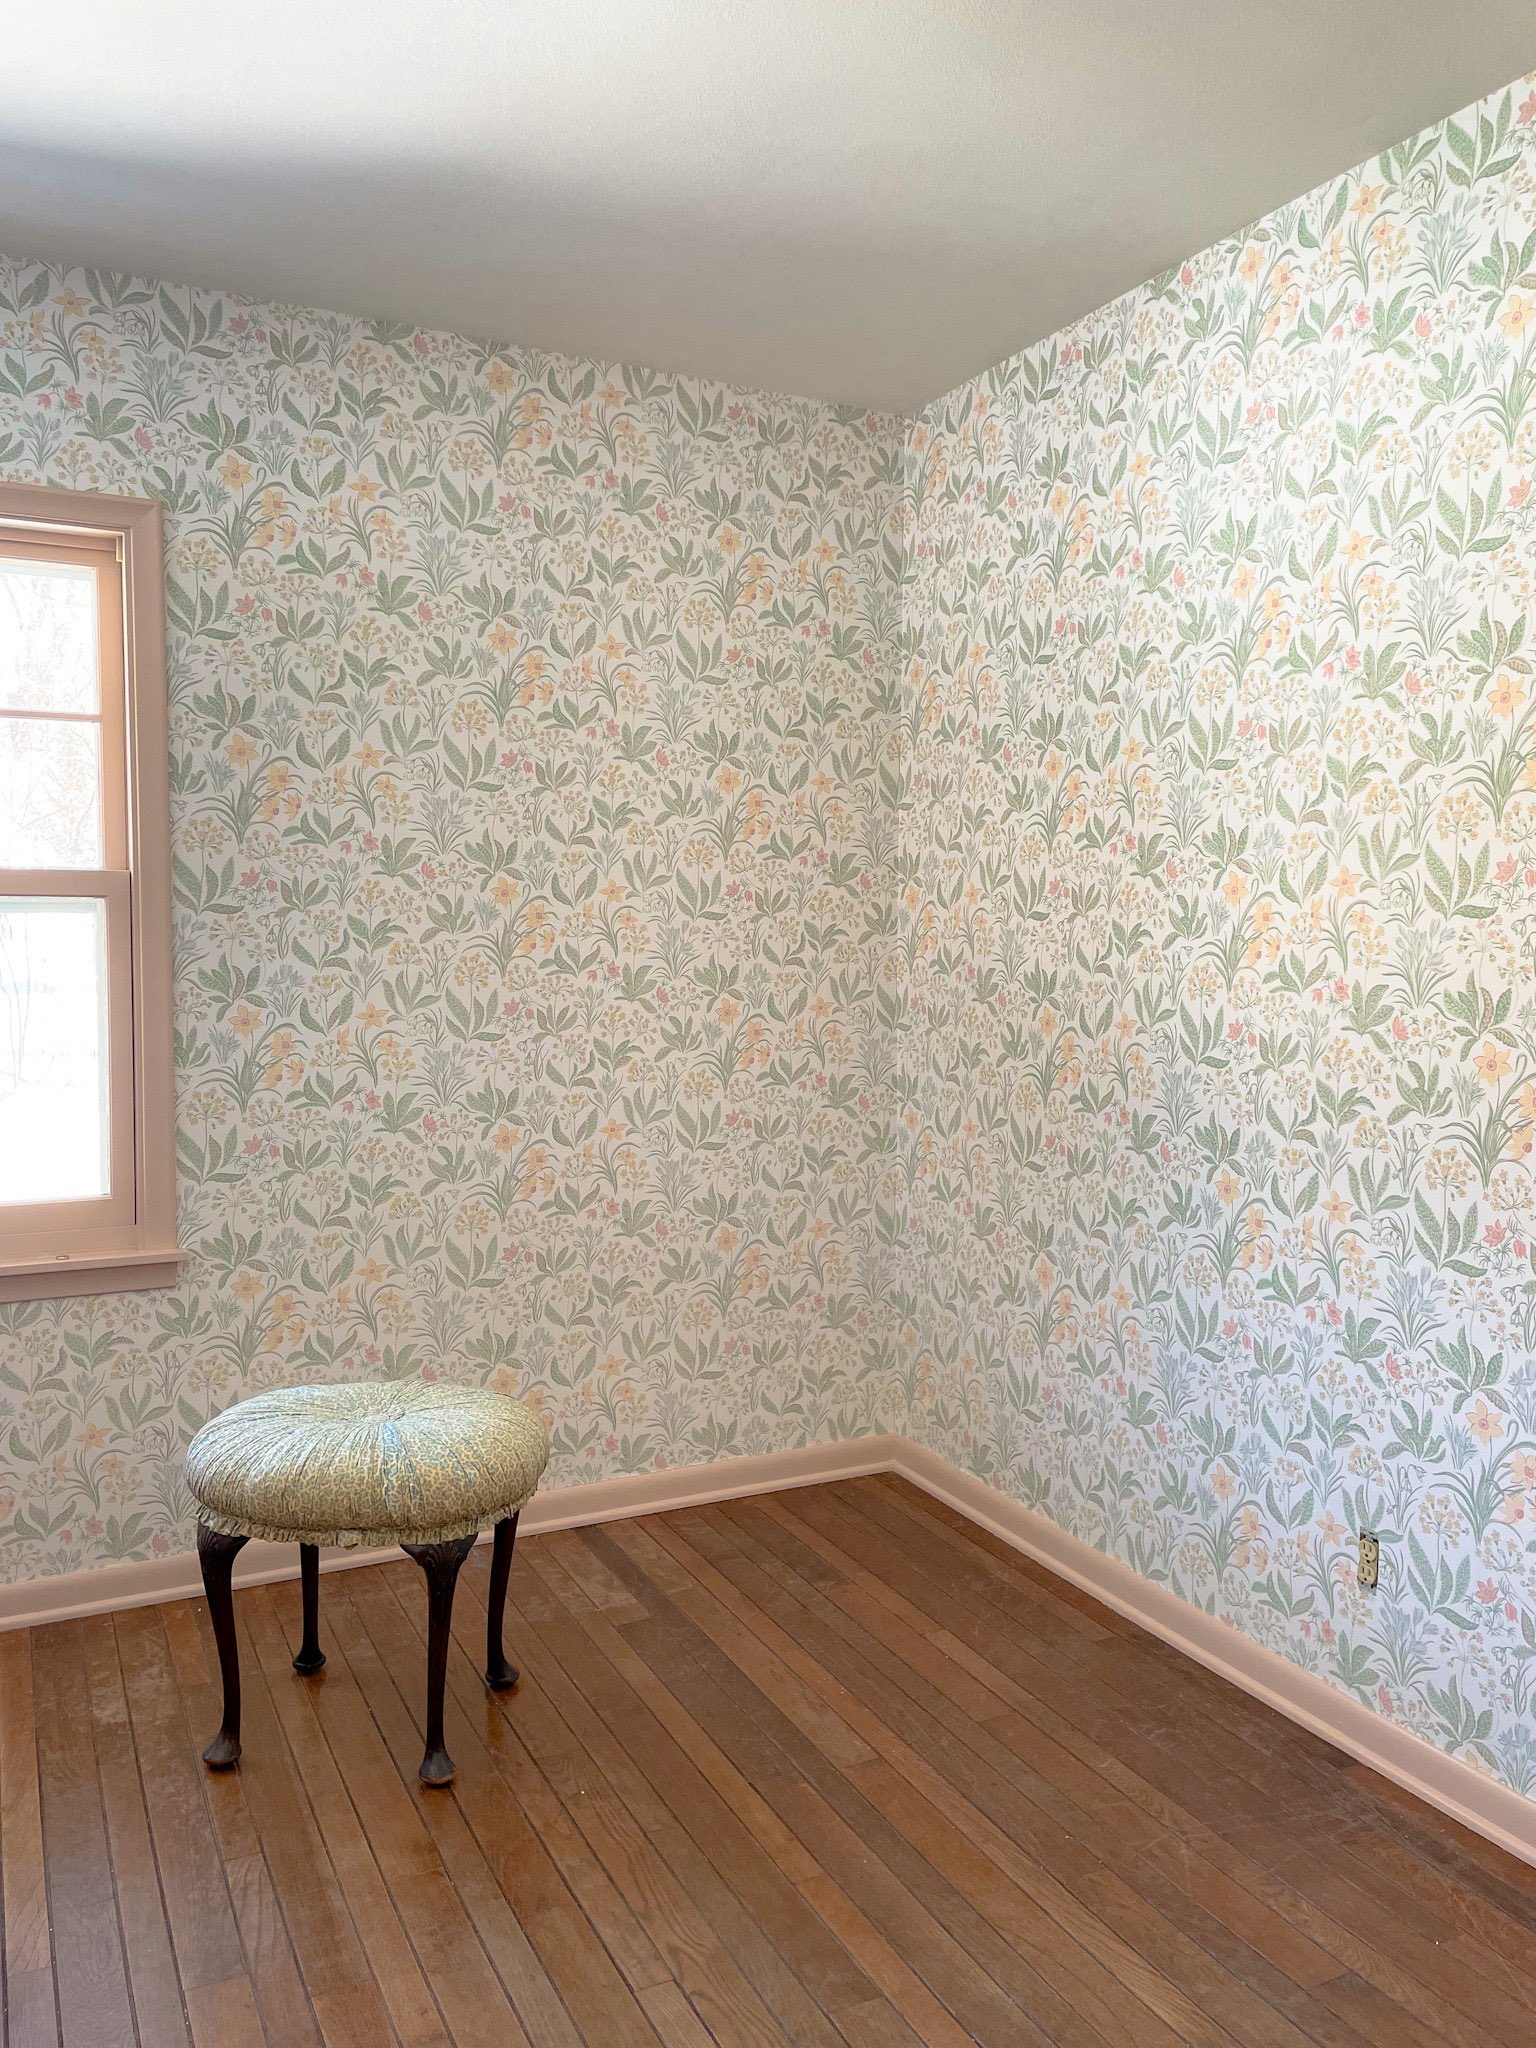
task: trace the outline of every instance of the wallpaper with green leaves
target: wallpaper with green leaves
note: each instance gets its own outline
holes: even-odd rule
[[[871,740],[898,624],[899,426],[874,417],[77,270],[0,263],[0,475],[165,501],[173,739],[179,1190],[190,1269],[175,1291],[0,1308],[0,1578],[187,1548],[182,1449],[204,1418],[281,1380],[422,1376],[485,1383],[533,1402],[552,1429],[554,1484],[888,1427],[894,1393],[864,1372],[864,1343],[879,1317],[864,1266],[879,1165],[863,1135],[864,952],[890,901]]]
[[[900,1311],[914,1433],[1063,1525],[1477,1766],[1536,1790],[1536,507],[1536,91],[1527,83],[1382,156],[950,395],[924,413],[909,442],[909,632],[899,935],[888,959],[893,1005],[907,1015],[892,1177],[903,1215]],[[1381,1537],[1381,1591],[1356,1584],[1358,1531]]]

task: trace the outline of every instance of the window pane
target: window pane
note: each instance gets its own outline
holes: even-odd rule
[[[73,564],[54,564],[0,555],[0,707],[95,713],[99,706],[97,603],[97,579],[93,569]]]
[[[106,905],[98,898],[11,898],[0,898],[0,1204],[79,1200],[109,1193],[108,1030],[106,1000]]]
[[[0,711],[0,868],[100,868],[103,859],[100,777],[100,729],[96,724],[10,717]]]

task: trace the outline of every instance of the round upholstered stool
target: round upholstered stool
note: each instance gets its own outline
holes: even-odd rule
[[[548,1458],[546,1430],[527,1407],[491,1391],[410,1383],[349,1383],[275,1390],[238,1403],[200,1429],[187,1449],[187,1483],[198,1507],[198,1551],[222,1672],[224,1703],[221,1730],[203,1753],[210,1768],[228,1768],[240,1755],[240,1683],[231,1587],[233,1557],[251,1537],[300,1544],[304,1638],[293,1668],[307,1675],[326,1661],[318,1643],[318,1548],[400,1545],[426,1573],[429,1606],[426,1737],[419,1777],[428,1785],[449,1784],[455,1772],[443,1742],[443,1699],[453,1599],[460,1568],[483,1527],[495,1526],[488,1606],[486,1683],[495,1689],[510,1687],[519,1675],[502,1654],[502,1617],[519,1513],[537,1486]]]

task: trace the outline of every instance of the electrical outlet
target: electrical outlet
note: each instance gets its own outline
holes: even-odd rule
[[[1371,1532],[1361,1531],[1358,1538],[1357,1578],[1360,1585],[1369,1590],[1376,1590],[1379,1581],[1380,1547],[1379,1538]]]

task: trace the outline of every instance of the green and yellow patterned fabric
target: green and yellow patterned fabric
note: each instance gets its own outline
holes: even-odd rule
[[[187,1481],[203,1523],[224,1534],[343,1547],[446,1542],[471,1534],[519,1510],[535,1489],[549,1457],[545,1427],[525,1405],[487,1390],[425,1383],[364,1383],[278,1389],[239,1402],[199,1430],[187,1450]]]

